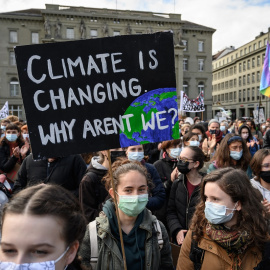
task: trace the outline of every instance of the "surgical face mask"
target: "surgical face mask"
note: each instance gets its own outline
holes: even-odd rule
[[[4,132],[6,130],[6,126],[1,125],[1,128]]]
[[[260,178],[264,181],[268,183],[270,183],[270,171],[261,171],[260,174]]]
[[[139,215],[145,208],[148,202],[148,194],[136,195],[120,195],[116,192],[117,193],[119,197],[119,201],[118,206],[127,216],[134,216],[132,217]]]
[[[6,134],[6,139],[11,142],[12,142],[16,141],[18,137],[17,134]]]
[[[144,152],[128,152],[128,159],[131,161],[138,161],[140,162],[144,157]]]
[[[249,134],[242,134],[241,137],[246,140],[249,136]]]
[[[234,209],[227,208],[225,205],[221,205],[214,203],[210,202],[206,202],[205,205],[205,211],[204,209],[206,219],[212,224],[222,224],[230,221],[233,217],[234,211],[236,211],[236,207],[237,203],[235,204]],[[230,210],[232,211],[230,214],[226,215],[226,210]]]
[[[29,134],[22,134],[24,139],[26,140],[26,138],[29,138]]]
[[[171,157],[176,159],[177,158],[178,158],[180,154],[182,149],[180,148],[171,148],[170,151],[170,155]]]
[[[189,141],[189,146],[197,146],[197,148],[200,144],[200,142],[198,141]]]
[[[200,143],[202,140],[202,135],[199,134],[198,136],[199,140]]]
[[[230,157],[235,160],[240,160],[242,156],[243,152],[243,150],[239,151],[241,152],[234,151],[230,151]]]
[[[226,129],[226,127],[224,126],[220,126],[220,129],[223,133]]]
[[[190,172],[192,170],[188,168],[189,166],[189,162],[184,162],[181,160],[179,160],[177,164],[177,167],[178,171],[182,174],[186,174]]]
[[[61,260],[68,250],[69,248],[68,246],[67,248],[63,254],[57,259],[54,261],[50,261],[40,262],[30,263],[18,264],[11,262],[0,262],[0,269],[3,270],[11,270],[9,269],[16,270],[26,269],[41,270],[45,270],[49,269],[51,270],[55,270],[55,264],[60,260]],[[64,269],[65,269],[68,267],[66,266]]]

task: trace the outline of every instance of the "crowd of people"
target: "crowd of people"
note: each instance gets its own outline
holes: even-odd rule
[[[212,119],[204,122],[198,117],[192,118],[179,117],[180,139],[143,145],[138,145],[104,151],[66,156],[51,157],[41,160],[33,160],[27,124],[14,116],[9,116],[1,121],[0,160],[0,190],[1,226],[0,269],[101,269],[124,269],[124,257],[128,270],[175,270],[253,270],[270,270],[270,119],[257,126],[252,119],[241,118],[234,121]],[[177,255],[172,256],[172,249],[175,245],[180,249]]]

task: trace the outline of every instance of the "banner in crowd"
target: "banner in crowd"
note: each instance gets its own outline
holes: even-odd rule
[[[266,122],[263,108],[260,108],[260,111],[259,109],[255,110],[253,110],[253,113],[254,121],[256,125],[259,124]]]
[[[174,56],[173,35],[167,32],[144,35],[132,35],[86,40],[23,46],[17,46],[15,50],[17,66],[34,158],[65,156],[70,154],[90,152],[139,144],[175,139],[179,138],[176,85],[175,79]]]
[[[268,40],[267,42],[266,51],[265,55],[264,64],[261,77],[260,88],[260,93],[268,97],[270,97],[270,48]]]
[[[184,91],[181,91],[181,92],[180,110],[180,111],[191,112],[200,112],[205,111],[204,102],[204,93],[202,90],[196,99],[190,99]]]
[[[4,105],[0,111],[0,120],[6,118],[9,114],[9,112],[8,101],[6,101]]]

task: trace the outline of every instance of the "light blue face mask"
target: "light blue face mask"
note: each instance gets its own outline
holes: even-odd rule
[[[225,131],[226,127],[224,126],[220,126],[220,129],[222,132]]]
[[[140,162],[144,157],[144,152],[128,152],[128,160],[133,161],[138,161]]]
[[[16,141],[18,137],[17,134],[6,134],[6,139],[11,142],[12,142]]]
[[[132,217],[139,215],[145,208],[148,202],[148,194],[136,195],[120,195],[116,192],[117,193],[119,197],[119,201],[118,206],[127,216],[134,216]]]
[[[189,141],[189,146],[197,146],[197,148],[200,144],[200,142],[198,141]]]
[[[243,150],[239,151],[241,152],[235,151],[230,151],[230,157],[235,160],[240,160],[242,156],[243,152]]]
[[[28,263],[18,264],[11,262],[4,262],[0,261],[0,269],[3,270],[18,270],[27,269],[32,270],[30,269],[37,270],[55,270],[55,264],[60,260],[61,260],[68,250],[70,248],[68,247],[65,251],[59,258],[54,261],[37,262],[33,263]],[[64,270],[66,269],[68,265],[64,268]]]
[[[206,219],[212,224],[222,224],[230,221],[233,217],[234,211],[236,211],[236,207],[237,203],[235,204],[234,209],[227,208],[225,205],[221,205],[214,203],[210,202],[206,202],[205,205],[205,211],[204,209]],[[226,210],[230,210],[232,211],[230,214],[226,215]]]
[[[170,151],[170,155],[171,157],[176,159],[177,158],[178,158],[181,152],[182,148],[171,148]]]

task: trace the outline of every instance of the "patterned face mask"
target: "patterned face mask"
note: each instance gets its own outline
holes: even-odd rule
[[[63,254],[57,259],[54,261],[50,261],[31,263],[18,264],[11,262],[0,262],[0,269],[3,270],[55,270],[55,264],[60,260],[61,260],[68,250],[69,248],[68,246],[67,248]],[[65,270],[67,267],[67,266],[63,269]]]

